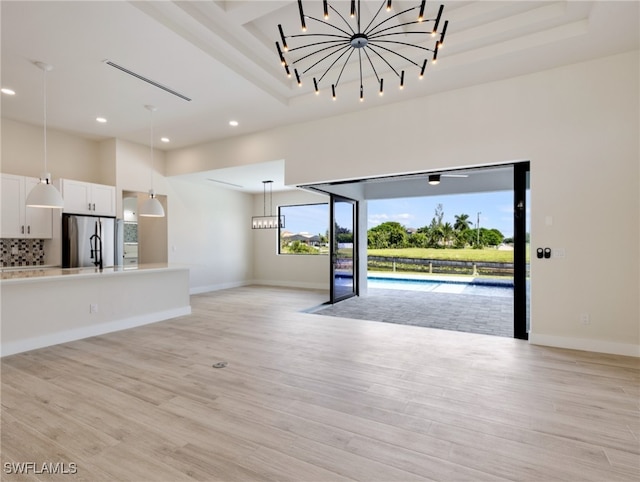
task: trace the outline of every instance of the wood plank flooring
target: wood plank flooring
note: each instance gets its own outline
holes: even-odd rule
[[[640,359],[532,346],[526,342],[498,337],[300,313],[326,300],[326,292],[263,287],[247,287],[192,296],[192,315],[134,329],[2,358],[1,480],[236,481],[486,481],[640,481]],[[24,462],[33,462],[40,472],[43,464],[76,464],[76,474],[53,475],[30,470],[23,474],[9,473]],[[217,361],[227,361],[227,368],[212,368]]]

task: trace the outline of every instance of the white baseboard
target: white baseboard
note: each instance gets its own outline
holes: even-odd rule
[[[183,307],[157,312],[114,321],[86,327],[78,328],[56,333],[5,343],[2,343],[0,350],[2,357],[14,354],[63,343],[131,328],[161,321],[177,317],[191,314],[191,307],[188,305]]]
[[[328,282],[326,283],[315,283],[292,281],[268,280],[254,280],[251,284],[257,285],[270,286],[304,289],[325,290],[329,290]]]
[[[224,283],[212,285],[199,286],[190,288],[189,293],[190,295],[199,294],[216,291],[227,289],[240,287],[245,286],[252,284],[251,282],[245,281],[239,281],[241,282]]]
[[[562,337],[550,335],[537,335],[533,333],[529,333],[529,342],[532,344],[546,346],[579,350],[635,357],[640,357],[640,345],[629,344],[588,339]]]

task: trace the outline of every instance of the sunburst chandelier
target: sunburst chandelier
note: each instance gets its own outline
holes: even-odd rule
[[[285,35],[282,25],[278,25],[281,42],[275,41],[278,55],[288,77],[292,77],[292,70],[298,85],[302,85],[302,79],[310,72],[317,72],[313,79],[315,93],[319,94],[321,85],[330,83],[332,96],[335,101],[338,86],[347,65],[355,54],[359,73],[360,87],[359,91],[360,101],[364,101],[363,71],[371,70],[377,81],[376,89],[380,96],[384,94],[384,80],[380,73],[390,71],[397,76],[400,89],[405,85],[405,66],[417,69],[419,78],[423,77],[430,57],[432,63],[436,62],[439,50],[443,44],[449,21],[441,22],[444,6],[440,5],[433,18],[426,18],[426,0],[414,6],[394,13],[392,0],[384,0],[368,22],[361,16],[361,0],[351,0],[349,13],[342,13],[326,0],[322,0],[323,14],[321,19],[304,13],[302,0],[298,0],[302,34]],[[318,30],[307,32],[307,21]],[[428,44],[427,39],[437,38],[433,44]]]

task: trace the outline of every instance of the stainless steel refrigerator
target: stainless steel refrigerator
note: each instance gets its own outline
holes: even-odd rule
[[[117,227],[122,223],[117,223],[115,218],[66,214],[62,215],[62,268],[85,267],[94,267],[98,268],[111,267],[116,264],[116,245],[119,233]]]

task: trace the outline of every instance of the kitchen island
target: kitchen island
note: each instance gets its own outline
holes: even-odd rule
[[[120,330],[190,314],[189,289],[189,268],[162,265],[139,265],[134,268],[113,267],[100,270],[93,268],[30,267],[23,269],[2,270],[0,283],[1,303],[1,355],[3,356]]]

